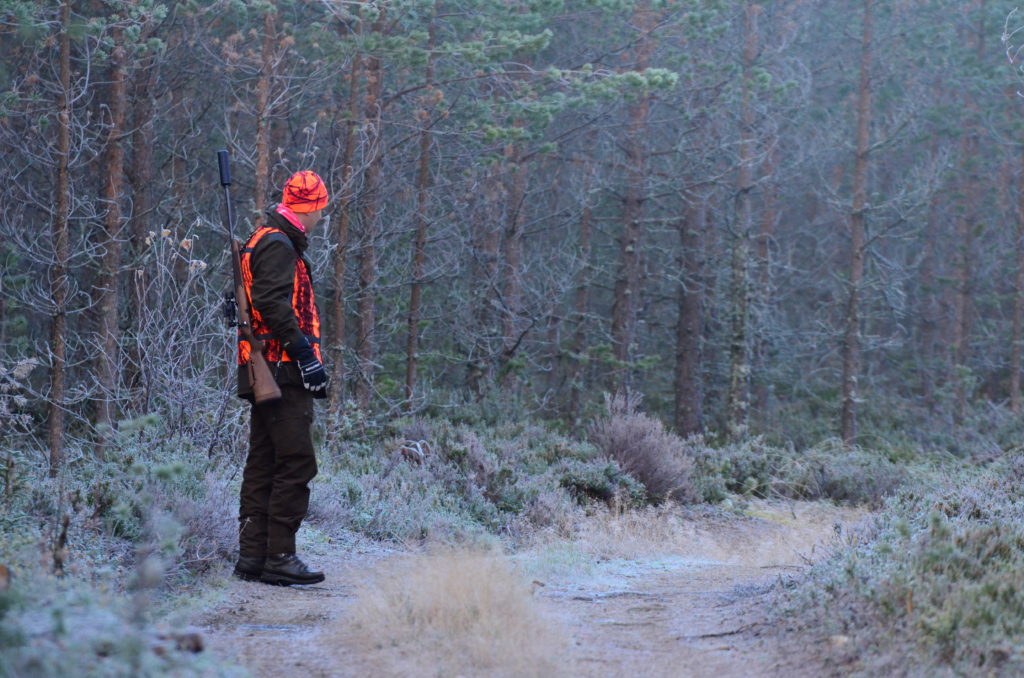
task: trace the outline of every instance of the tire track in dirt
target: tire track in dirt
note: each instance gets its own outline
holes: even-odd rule
[[[562,675],[583,678],[726,678],[755,676],[797,678],[823,675],[821,666],[814,663],[815,648],[808,648],[767,625],[761,593],[780,577],[796,575],[834,535],[837,525],[847,529],[864,517],[865,512],[814,504],[771,504],[753,503],[746,518],[681,521],[673,526],[674,541],[662,529],[647,536],[657,540],[646,553],[634,553],[638,543],[616,546],[600,545],[592,555],[585,540],[574,544],[589,562],[578,568],[572,564],[537,576],[535,596],[561,623],[571,640]],[[230,582],[225,600],[198,618],[210,651],[234,658],[256,676],[303,675],[313,677],[434,676],[428,653],[418,645],[367,648],[344,644],[337,630],[346,624],[346,611],[378,565],[397,554],[368,543],[358,548],[322,545],[308,559],[324,568],[328,580],[319,586],[286,588],[241,582]],[[542,571],[546,556],[535,550],[511,558],[528,577]],[[497,666],[481,672],[468,667],[463,676],[512,676]],[[604,524],[593,527],[592,535],[610,533],[622,526]],[[633,525],[631,539],[645,541]]]
[[[576,649],[575,677],[667,678],[814,677],[825,675],[819,652],[769,626],[763,595],[774,582],[797,575],[812,559],[821,556],[834,535],[863,520],[866,512],[815,504],[771,504],[762,501],[751,506],[754,519],[687,523],[677,543],[662,545],[676,555],[630,559],[612,558],[600,563],[589,576],[547,583],[540,595],[556,603],[572,633]]]

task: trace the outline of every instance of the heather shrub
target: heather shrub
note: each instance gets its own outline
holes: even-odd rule
[[[666,430],[660,420],[636,411],[636,403],[631,400],[632,396],[606,397],[606,411],[604,417],[595,421],[590,430],[590,440],[604,455],[615,461],[622,470],[643,484],[650,500],[657,503],[670,499],[682,502],[696,502],[700,497],[693,479],[695,450],[687,442]]]
[[[79,483],[71,494],[72,505],[92,507],[92,516],[107,534],[136,544],[144,537],[148,520],[156,517],[179,526],[164,541],[162,548],[169,579],[203,570],[231,556],[237,547],[237,496],[238,470],[221,459],[209,457],[192,439],[177,435],[167,436],[159,418],[151,417],[121,424],[118,441],[103,460],[86,463],[75,471]]]
[[[928,474],[934,465],[946,461],[937,457],[919,462],[916,466],[896,463],[880,452],[859,449],[847,450],[837,441],[827,441],[807,450],[798,451],[790,447],[774,446],[759,437],[713,449],[695,444],[697,462],[696,483],[706,501],[716,501],[726,492],[762,497],[773,496],[809,500],[828,499],[853,504],[878,505],[905,483],[919,476]]]
[[[103,459],[96,459],[89,450],[69,448],[66,462],[57,478],[50,478],[44,457],[12,449],[0,462],[5,470],[0,512],[0,562],[11,564],[38,562],[39,547],[54,552],[53,567],[75,572],[94,572],[96,567],[131,565],[137,548],[147,541],[155,523],[160,523],[159,550],[168,583],[188,578],[228,559],[237,547],[237,469],[221,457],[211,457],[187,437],[167,434],[159,417],[147,417],[123,423],[107,445]]]
[[[534,528],[558,524],[579,505],[597,501],[643,502],[645,488],[592,445],[576,441],[541,426],[511,422],[493,427],[458,425],[444,420],[422,421],[398,423],[377,440],[342,441],[321,455],[320,471],[311,496],[310,518],[327,530],[350,529],[375,538],[392,540],[427,539],[456,542],[475,534],[523,534]],[[431,452],[421,459],[411,459],[401,453],[404,441],[424,441]]]
[[[558,484],[569,491],[571,495],[579,501],[596,500],[609,505],[620,504],[627,506],[639,506],[645,503],[648,494],[644,485],[623,471],[613,459],[604,464],[573,462],[565,465]]]
[[[855,675],[968,675],[1015,676],[1024,673],[1024,654],[1019,643],[1024,634],[1024,582],[1019,575],[1024,569],[1024,510],[1019,501],[1024,485],[1021,467],[1001,463],[979,479],[958,487],[953,478],[947,487],[927,492],[906,490],[890,500],[871,527],[838,546],[833,557],[814,567],[804,583],[787,596],[788,610],[801,616],[805,633],[817,629],[849,639],[839,658]]]
[[[155,629],[147,614],[148,600],[138,591],[128,596],[112,593],[110,587],[92,587],[81,581],[37,574],[34,569],[16,569],[10,590],[0,592],[0,678],[47,678],[53,676],[72,676],[114,678],[155,678],[164,676],[197,677],[211,676],[240,677],[248,674],[239,668],[221,663],[209,654],[192,652],[172,633]]]

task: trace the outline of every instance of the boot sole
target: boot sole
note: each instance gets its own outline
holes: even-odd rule
[[[241,580],[250,582],[255,581],[261,581],[262,572],[251,572],[241,571],[237,569],[233,571],[233,576]]]
[[[320,576],[301,580],[288,575],[273,573],[263,572],[259,579],[264,583],[268,584],[281,586],[298,585],[307,585],[319,583],[325,581],[325,576],[321,574]]]

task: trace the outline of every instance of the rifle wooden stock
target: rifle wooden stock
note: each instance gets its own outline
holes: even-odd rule
[[[240,247],[233,234],[233,215],[229,188],[231,183],[228,151],[222,150],[217,153],[221,184],[225,194],[225,223],[230,246],[234,291],[237,310],[238,330],[242,339],[250,344],[250,358],[247,364],[249,381],[253,391],[254,403],[259,404],[273,402],[280,399],[282,394],[263,354],[264,345],[253,333],[248,299],[242,279],[240,261]]]

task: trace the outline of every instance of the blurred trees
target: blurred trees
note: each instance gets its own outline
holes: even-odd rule
[[[1020,98],[998,42],[1009,2],[845,2],[824,6],[803,0],[390,0],[374,3],[105,0],[103,2],[0,2],[0,196],[0,361],[38,357],[47,368],[33,371],[35,432],[56,470],[65,440],[97,441],[120,420],[157,410],[185,427],[211,427],[240,411],[229,401],[233,338],[214,310],[226,278],[213,157],[215,148],[232,149],[243,232],[255,226],[291,171],[316,169],[331,185],[332,209],[312,244],[334,385],[331,426],[355,408],[368,415],[512,404],[579,426],[607,389],[634,389],[681,432],[768,433],[803,444],[823,435],[840,435],[849,443],[892,424],[894,409],[951,427],[987,404],[1020,406],[1022,308]]]

